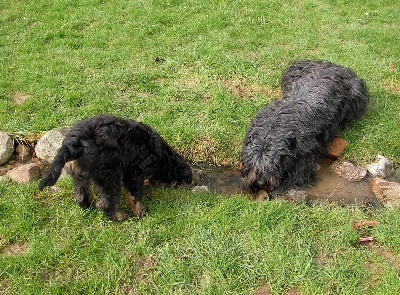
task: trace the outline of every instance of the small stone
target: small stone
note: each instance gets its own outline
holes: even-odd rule
[[[38,158],[48,163],[52,162],[58,150],[61,146],[64,139],[71,127],[59,127],[45,133],[39,140],[35,148],[35,152]]]
[[[399,208],[400,206],[400,184],[395,182],[390,182],[380,178],[373,178],[370,182],[371,188],[374,193],[376,197],[381,203],[387,207],[392,208]]]
[[[40,175],[40,168],[37,164],[33,163],[23,165],[15,168],[9,171],[6,175],[12,180],[18,183],[27,183],[38,178]]]
[[[298,202],[302,202],[306,201],[307,197],[308,196],[306,191],[296,190],[297,189],[292,189],[288,191],[288,192],[284,194],[284,198],[287,199],[292,200]]]
[[[205,193],[209,192],[209,190],[207,186],[203,185],[201,186],[195,186],[192,188],[192,192],[197,193]]]
[[[48,187],[48,191],[56,193],[60,193],[61,191],[61,187],[56,185]]]
[[[330,144],[328,148],[328,156],[335,158],[336,158],[340,157],[342,153],[348,144],[349,143],[345,140],[340,138],[335,138]]]
[[[361,166],[357,166],[347,161],[335,161],[330,167],[334,172],[342,177],[343,177],[350,181],[358,181],[364,178],[367,174],[367,170]]]
[[[385,178],[391,175],[393,171],[393,166],[384,156],[378,155],[377,159],[379,160],[375,163],[367,165],[367,169],[369,174],[374,177],[378,177]]]
[[[14,142],[12,138],[6,133],[4,132],[0,132],[0,165],[1,165],[7,162],[10,158],[14,152]]]
[[[15,150],[16,154],[16,159],[19,160],[24,161],[30,158],[31,152],[31,148],[23,144],[19,144],[16,148]]]

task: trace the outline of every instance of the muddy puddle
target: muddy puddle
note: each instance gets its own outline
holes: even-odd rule
[[[331,161],[320,161],[320,168],[317,172],[317,181],[311,186],[302,188],[303,193],[290,194],[289,198],[296,202],[319,203],[335,203],[345,205],[356,205],[378,204],[379,202],[372,191],[369,183],[369,179],[366,178],[360,181],[350,181],[338,175],[330,167]],[[208,187],[208,191],[225,195],[242,194],[246,195],[252,199],[259,199],[263,197],[262,193],[257,195],[245,189],[244,181],[239,169],[234,168],[216,167],[212,167],[205,165],[197,165],[193,167],[197,173],[196,186]]]

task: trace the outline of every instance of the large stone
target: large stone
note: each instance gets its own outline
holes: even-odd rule
[[[373,191],[376,197],[381,203],[387,207],[392,208],[399,208],[400,206],[400,184],[395,182],[390,182],[380,178],[373,178],[370,182],[372,191]]]
[[[35,150],[36,155],[39,159],[48,163],[52,162],[58,150],[61,146],[64,139],[71,127],[60,127],[55,129],[54,129],[47,132],[42,136],[36,145]]]
[[[393,173],[393,166],[384,156],[378,155],[377,159],[378,159],[376,163],[371,164],[367,165],[367,169],[370,174],[374,177],[386,178],[387,177]]]
[[[34,163],[30,163],[30,164],[23,165],[15,168],[6,173],[7,177],[16,182],[21,183],[27,183],[36,179],[40,176],[40,168],[38,165]]]
[[[342,177],[346,178],[347,180],[354,181],[358,181],[364,178],[367,174],[367,170],[361,166],[357,166],[347,161],[336,161],[330,166],[333,171]]]
[[[4,132],[0,132],[0,165],[1,165],[7,162],[10,158],[14,152],[14,142],[12,138],[6,133]]]

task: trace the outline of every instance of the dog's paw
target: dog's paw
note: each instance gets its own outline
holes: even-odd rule
[[[138,200],[135,204],[134,208],[132,208],[132,214],[133,214],[138,217],[142,217],[146,215],[147,214],[147,210],[143,204],[139,201]]]
[[[119,222],[123,221],[127,218],[128,214],[127,212],[121,210],[117,210],[110,218],[110,220],[114,221],[118,221]]]

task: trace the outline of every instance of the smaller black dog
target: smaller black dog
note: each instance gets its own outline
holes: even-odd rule
[[[100,199],[95,206],[103,211],[108,218],[114,221],[122,221],[127,217],[127,213],[119,209],[122,184],[127,190],[125,197],[126,204],[131,212],[138,216],[143,216],[146,210],[141,201],[144,187],[144,182],[147,178],[151,182],[155,182],[163,184],[175,184],[192,183],[192,170],[185,160],[155,131],[151,127],[133,120],[122,119],[111,115],[102,115],[92,118],[81,120],[72,127],[53,161],[48,174],[38,185],[40,191],[46,186],[54,185],[59,177],[64,166],[73,178],[75,197],[79,205],[83,208],[88,208],[92,202],[90,190],[90,184],[93,182],[99,194]]]
[[[304,60],[295,62],[284,71],[281,82],[282,86],[283,98],[261,109],[252,120],[246,132],[242,150],[242,173],[246,180],[247,185],[251,190],[266,189],[270,197],[283,193],[292,188],[298,188],[311,183],[315,180],[315,167],[320,156],[326,153],[329,143],[337,136],[352,122],[364,114],[366,110],[368,99],[367,89],[363,80],[358,77],[352,70],[329,62]]]

